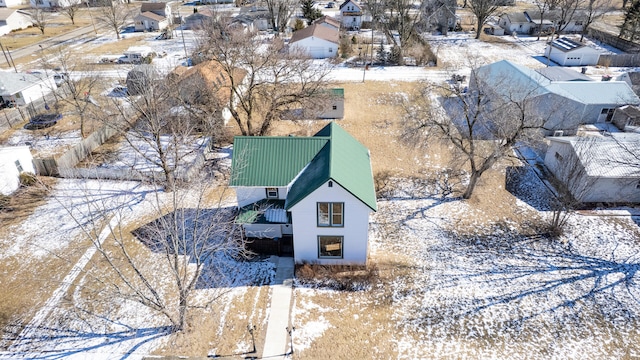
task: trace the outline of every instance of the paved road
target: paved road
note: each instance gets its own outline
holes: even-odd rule
[[[94,40],[97,36],[93,26],[89,25],[90,26],[81,27],[64,34],[58,36],[54,38],[47,39],[40,42],[17,49],[11,50],[11,55],[14,60],[16,60],[23,57],[30,56],[37,53],[42,49],[49,50],[70,41],[74,41],[81,37],[85,37],[86,42]],[[97,23],[95,29],[99,32],[104,30],[106,26],[98,24]]]

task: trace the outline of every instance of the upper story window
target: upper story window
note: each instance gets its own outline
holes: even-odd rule
[[[276,188],[266,188],[266,197],[269,199],[277,199],[278,197],[278,189]]]
[[[320,202],[317,205],[317,225],[320,227],[344,227],[344,203]]]
[[[19,173],[22,173],[23,172],[23,168],[19,160],[16,160],[15,163],[15,165]]]

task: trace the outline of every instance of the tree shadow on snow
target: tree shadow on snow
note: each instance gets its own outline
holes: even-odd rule
[[[240,228],[234,222],[237,211],[236,207],[223,207],[207,209],[185,208],[174,211],[143,225],[132,232],[136,238],[152,251],[162,256],[162,261],[173,258],[174,254],[187,258],[192,265],[202,263],[202,272],[196,284],[196,289],[210,289],[214,288],[269,284],[275,275],[272,264],[267,261],[249,261],[243,245]]]
[[[88,329],[76,330],[64,326],[58,327],[41,327],[37,329],[36,334],[30,337],[20,339],[19,346],[26,351],[15,351],[8,355],[19,357],[29,357],[34,356],[40,359],[59,359],[77,356],[85,356],[90,359],[92,353],[99,357],[104,357],[105,354],[109,354],[109,358],[116,359],[126,359],[133,355],[141,347],[148,343],[173,333],[172,327],[165,326],[134,328],[119,324],[122,330],[107,332],[92,331]]]
[[[528,166],[508,166],[505,171],[505,189],[513,195],[538,211],[551,211],[554,196],[551,192],[543,183],[532,168]]]
[[[473,289],[469,296],[442,302],[435,308],[428,310],[423,319],[415,319],[434,322],[433,318],[445,320],[482,316],[485,312],[509,314],[511,323],[521,325],[542,315],[567,315],[586,322],[585,312],[595,311],[606,321],[631,320],[640,309],[640,289],[637,276],[640,265],[640,252],[616,256],[617,247],[611,250],[608,258],[575,253],[565,246],[540,235],[502,234],[462,237],[455,234],[447,234],[453,243],[433,251],[433,257],[456,258],[455,262],[445,265],[442,270],[431,275],[432,281],[424,292],[438,291],[453,294]]]

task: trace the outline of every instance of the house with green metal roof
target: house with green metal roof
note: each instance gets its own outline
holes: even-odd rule
[[[312,137],[235,137],[230,186],[235,187],[240,213],[236,221],[242,224],[246,237],[250,239],[254,250],[293,256],[296,263],[312,262],[329,265],[346,264],[366,264],[368,253],[368,235],[369,215],[377,209],[370,154],[366,148],[335,122],[331,122]]]

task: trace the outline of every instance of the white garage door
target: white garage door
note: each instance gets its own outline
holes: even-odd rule
[[[324,48],[322,47],[313,47],[313,46],[309,48],[309,53],[312,58],[323,58],[324,56]]]

